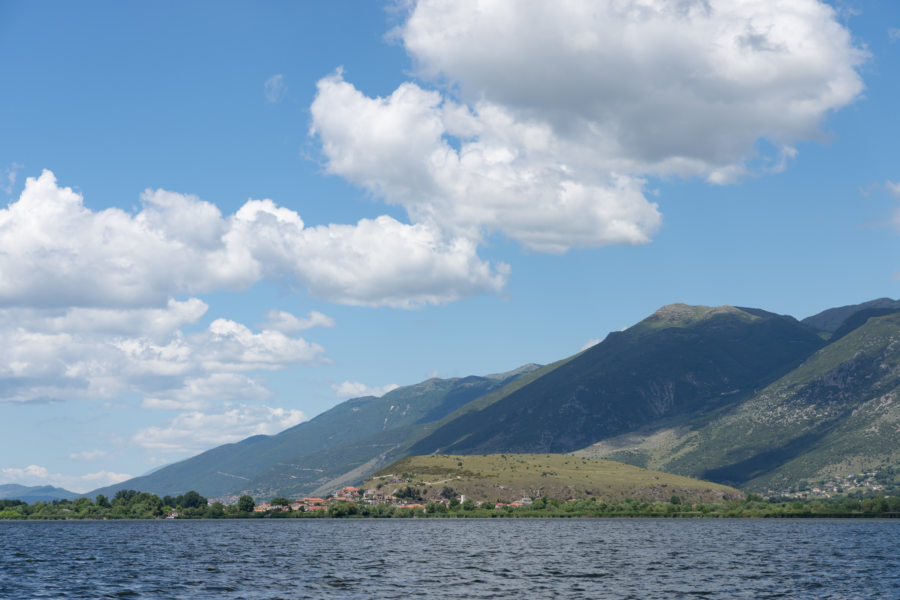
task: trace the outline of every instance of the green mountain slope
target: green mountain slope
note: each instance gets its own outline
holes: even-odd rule
[[[441,419],[471,401],[503,387],[507,383],[538,369],[538,365],[527,365],[508,373],[478,377],[435,379],[396,389],[379,398],[367,397],[348,400],[312,419],[273,436],[255,436],[236,443],[219,446],[199,455],[137,478],[91,492],[109,495],[120,489],[137,489],[161,495],[182,493],[193,489],[206,496],[218,496],[241,491],[281,489],[269,480],[281,481],[286,488],[308,490],[319,486],[314,482],[329,478],[322,473],[337,476],[358,467],[355,457],[345,464],[337,456],[348,456],[347,447],[369,448],[362,452],[366,462],[381,453],[364,439],[400,428],[406,437],[418,425]],[[331,465],[327,470],[323,466],[324,462]]]
[[[835,327],[834,341],[812,355],[808,360],[752,396],[703,423],[673,423],[605,440],[580,453],[596,457],[602,456],[653,468],[725,482],[753,491],[784,491],[803,482],[811,483],[853,473],[886,471],[900,467],[900,311],[881,316],[882,309],[865,309],[849,315]],[[845,324],[847,332],[836,335]]]
[[[817,332],[794,319],[751,309],[670,305],[624,332],[611,333],[605,340],[544,375],[481,410],[466,412],[411,446],[411,454],[449,453],[476,454],[499,452],[569,452],[608,437],[635,430],[650,423],[685,415],[695,420],[741,400],[794,368],[824,343]]]
[[[819,330],[831,333],[836,331],[851,317],[860,311],[872,309],[879,309],[900,310],[900,300],[893,300],[889,298],[880,298],[878,299],[854,305],[850,305],[828,309],[810,317],[803,319],[802,322],[807,325]]]

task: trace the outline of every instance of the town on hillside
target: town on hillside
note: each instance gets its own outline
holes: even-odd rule
[[[491,502],[471,499],[462,494],[457,494],[451,487],[444,487],[431,497],[422,496],[422,491],[412,486],[402,487],[389,494],[378,488],[363,489],[353,486],[346,486],[323,498],[317,497],[304,497],[291,500],[283,497],[256,504],[253,509],[254,513],[299,511],[304,512],[326,511],[341,502],[361,503],[368,506],[387,505],[397,509],[408,509],[425,511],[428,504],[441,505],[449,509],[462,504],[467,508],[498,509],[508,506],[514,508],[532,505],[533,500],[527,496],[512,502]],[[237,495],[215,498],[210,498],[208,503],[220,502],[226,506],[237,502]],[[394,483],[403,483],[403,479],[397,479]]]

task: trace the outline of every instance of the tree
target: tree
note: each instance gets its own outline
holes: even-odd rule
[[[116,492],[113,499],[112,504],[122,505],[127,504],[139,493],[135,490],[125,490],[123,489]]]
[[[248,495],[242,495],[239,499],[237,505],[239,512],[248,513],[253,511],[255,507],[255,503],[253,498]]]
[[[107,497],[102,494],[98,494],[95,502],[98,507],[105,508],[110,508],[110,503]]]
[[[182,508],[198,508],[202,506],[206,506],[207,502],[206,498],[202,497],[198,492],[192,490],[184,494],[182,501]]]
[[[269,502],[273,506],[286,506],[284,507],[290,506],[291,502],[288,498],[284,497],[276,497]]]
[[[328,511],[329,516],[337,518],[359,514],[359,506],[354,503],[346,501],[339,501],[329,506]]]
[[[405,487],[398,490],[393,494],[396,498],[401,499],[407,499],[411,501],[417,502],[421,502],[423,499],[421,493],[415,488],[409,485]]]
[[[211,518],[219,518],[224,516],[224,505],[220,502],[214,502],[207,510],[206,517]]]

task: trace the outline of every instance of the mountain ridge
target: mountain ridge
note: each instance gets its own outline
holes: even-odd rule
[[[285,494],[324,494],[337,487],[358,482],[377,469],[406,456],[451,453],[468,455],[498,452],[582,452],[675,473],[689,476],[708,475],[718,481],[750,488],[811,478],[815,473],[791,463],[816,450],[818,441],[840,427],[822,421],[802,433],[779,439],[737,434],[738,415],[760,405],[762,392],[780,384],[779,398],[786,398],[785,383],[804,376],[803,367],[815,358],[838,352],[858,385],[858,393],[871,396],[876,384],[892,393],[889,380],[875,377],[877,362],[890,372],[900,361],[889,342],[875,344],[870,334],[877,328],[883,340],[900,339],[900,318],[892,307],[899,301],[880,299],[826,311],[800,321],[790,316],[748,307],[668,304],[626,330],[611,333],[599,344],[546,366],[528,365],[506,373],[441,380],[431,379],[375,397],[353,398],[306,422],[273,436],[254,437],[215,448],[151,474],[91,494],[155,483],[154,493],[183,493],[186,484],[210,497],[247,491],[261,497]],[[818,373],[803,380],[808,389],[795,401],[811,410],[822,410],[810,389],[830,389]],[[879,355],[869,363],[846,363],[867,345]],[[698,459],[698,447],[724,452],[716,460]],[[855,426],[847,425],[840,443],[863,435]],[[886,450],[877,450],[886,468],[898,461]],[[854,423],[852,413],[835,416],[842,424]],[[838,382],[841,370],[833,364],[828,375]],[[735,444],[708,444],[723,436]]]

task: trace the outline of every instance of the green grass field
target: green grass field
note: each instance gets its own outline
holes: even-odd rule
[[[380,487],[386,494],[407,485],[416,485],[424,498],[435,498],[447,486],[457,493],[476,500],[511,502],[525,497],[567,499],[595,498],[607,502],[619,502],[630,498],[644,502],[667,501],[675,495],[685,502],[712,502],[744,498],[744,494],[736,489],[705,481],[653,471],[604,459],[593,459],[567,454],[492,454],[488,455],[436,455],[407,457],[379,471],[363,484],[364,488]]]

